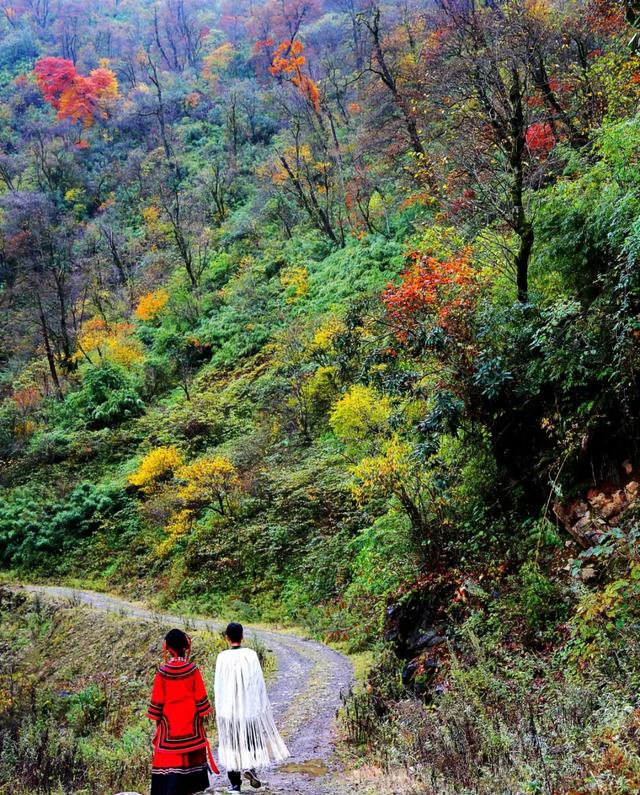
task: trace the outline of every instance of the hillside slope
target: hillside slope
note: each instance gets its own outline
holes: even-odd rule
[[[638,782],[635,736],[640,566],[638,530],[640,467],[640,235],[640,58],[629,41],[638,22],[636,3],[610,0],[380,3],[334,0],[239,2],[96,0],[89,9],[20,0],[0,8],[0,563],[15,579],[76,583],[205,614],[303,625],[319,637],[376,655],[366,688],[351,701],[344,724],[355,761],[367,762],[366,775],[407,770],[421,792],[491,792],[492,786],[536,792],[626,792]]]

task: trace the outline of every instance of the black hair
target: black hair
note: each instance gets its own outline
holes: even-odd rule
[[[167,647],[181,656],[189,649],[189,641],[185,633],[178,629],[171,629],[165,637],[165,640]]]
[[[241,624],[236,622],[232,622],[228,624],[225,633],[227,638],[233,643],[238,643],[242,641],[243,637],[243,628]]]

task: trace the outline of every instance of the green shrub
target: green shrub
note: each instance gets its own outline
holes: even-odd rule
[[[348,545],[348,549],[353,558],[351,565],[351,581],[345,590],[344,600],[350,611],[343,619],[349,642],[353,648],[360,648],[379,637],[384,617],[384,609],[390,596],[397,592],[401,585],[416,578],[420,570],[419,563],[412,546],[410,522],[404,513],[390,511],[358,534]]]
[[[54,428],[54,429],[36,434],[30,441],[28,451],[32,462],[36,465],[57,463],[63,461],[68,457],[72,444],[72,439],[70,433],[63,429]]]
[[[519,595],[519,600],[529,628],[535,634],[552,631],[556,623],[567,616],[567,605],[557,584],[550,580],[541,570],[538,564],[533,561],[529,561],[522,566],[519,575],[521,585]]]
[[[109,363],[105,363],[97,367],[87,367],[83,372],[83,381],[80,389],[67,395],[61,407],[62,418],[65,423],[73,427],[82,421],[90,428],[96,429],[115,426],[128,419],[139,416],[144,410],[144,404],[139,395],[139,387],[134,378],[119,366]]]
[[[70,697],[68,705],[67,719],[75,731],[81,734],[85,734],[105,719],[107,708],[107,693],[95,683],[92,683]]]
[[[11,491],[7,490],[2,495],[2,510],[0,510],[0,559],[7,566],[18,561],[21,548],[28,537],[35,544],[40,529],[45,519],[44,500],[35,500],[30,487],[20,487]],[[41,497],[47,497],[44,493]]]
[[[0,404],[0,460],[6,460],[12,458],[19,448],[20,444],[16,434],[17,424],[17,411],[13,402],[5,401]]]
[[[0,546],[3,563],[20,566],[41,565],[48,556],[64,552],[101,527],[106,520],[121,508],[125,497],[124,492],[113,486],[96,486],[90,483],[81,483],[64,499],[45,502],[40,494],[36,499],[30,488],[23,487],[14,491],[5,502],[4,510],[0,514]]]

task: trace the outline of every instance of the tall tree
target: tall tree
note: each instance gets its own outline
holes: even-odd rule
[[[14,192],[5,196],[3,201],[4,219],[2,230],[5,289],[4,298],[30,334],[36,333],[46,356],[52,380],[60,396],[62,392],[60,372],[67,373],[74,368],[74,351],[72,311],[77,292],[79,271],[74,259],[72,226],[59,212],[48,198],[38,193]]]

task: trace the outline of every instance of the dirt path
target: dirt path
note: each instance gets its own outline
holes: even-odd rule
[[[323,795],[336,790],[332,780],[336,712],[340,705],[340,694],[349,688],[353,677],[352,666],[346,657],[321,644],[279,632],[247,627],[247,634],[255,634],[277,658],[277,674],[268,687],[276,719],[291,753],[291,759],[278,769],[267,771],[268,787],[260,791],[267,793],[298,793],[302,795]],[[27,590],[52,598],[85,604],[95,609],[121,613],[144,620],[164,621],[174,624],[182,622],[194,627],[212,630],[220,630],[220,624],[204,619],[181,619],[175,615],[156,612],[118,598],[94,592],[62,587],[26,586]],[[227,784],[226,778],[221,775],[216,783],[216,790],[223,790]]]

